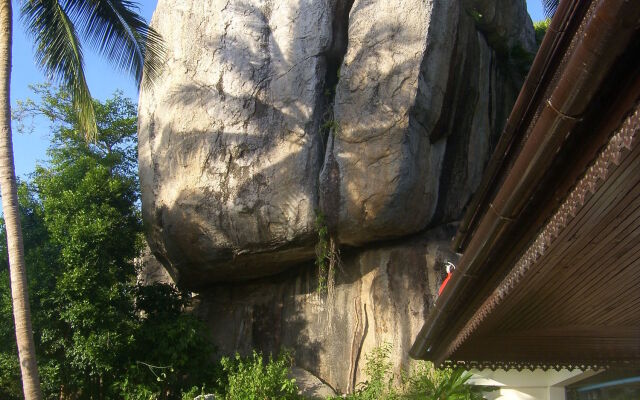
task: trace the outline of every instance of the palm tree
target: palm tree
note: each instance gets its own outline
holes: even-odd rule
[[[91,95],[84,74],[83,49],[79,39],[79,32],[88,44],[104,56],[118,69],[131,73],[138,82],[152,83],[162,66],[163,48],[160,36],[138,15],[136,2],[127,0],[22,0],[21,15],[28,32],[34,39],[37,63],[50,79],[59,81],[72,95],[74,104],[83,133],[87,139],[95,137],[97,130]],[[11,0],[0,0],[0,184],[3,210],[7,233],[11,287],[16,336],[25,400],[40,399],[41,395],[30,316],[22,235],[18,211],[17,189],[13,157],[12,137],[10,119],[10,90],[12,30],[12,9]]]
[[[559,3],[560,0],[542,0],[544,11],[547,18],[552,18],[555,13],[558,7]]]

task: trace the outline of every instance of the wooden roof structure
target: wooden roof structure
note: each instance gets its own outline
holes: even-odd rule
[[[463,220],[452,246],[463,254],[453,275],[431,311],[411,351],[412,356],[440,364],[470,368],[559,368],[639,367],[640,361],[640,143],[640,0],[567,0],[560,3],[478,190]]]

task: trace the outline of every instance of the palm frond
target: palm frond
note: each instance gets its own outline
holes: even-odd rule
[[[88,140],[94,138],[97,133],[95,113],[91,96],[84,73],[83,51],[75,28],[68,15],[57,0],[29,0],[23,2],[21,9],[21,16],[25,23],[27,31],[35,39],[35,53],[36,61],[50,79],[61,82],[72,94],[74,107],[78,116],[79,126]]]
[[[557,9],[559,4],[559,0],[542,0],[544,11],[547,18],[552,18],[555,13]]]
[[[143,20],[139,13],[139,7],[136,2],[125,0],[64,0],[64,8],[72,19],[77,25],[87,39],[89,45],[99,52],[118,69],[132,74],[138,84],[151,84],[159,76],[163,64],[165,51],[161,36]]]

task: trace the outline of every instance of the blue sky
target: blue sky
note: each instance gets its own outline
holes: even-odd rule
[[[45,82],[45,77],[36,67],[34,63],[32,40],[25,36],[23,26],[19,18],[19,1],[13,0],[14,14],[13,63],[11,89],[12,105],[17,100],[31,96],[28,86],[35,83]],[[130,77],[115,71],[101,58],[89,49],[85,49],[86,75],[93,97],[103,100],[107,98],[116,90],[122,90],[125,95],[137,101],[138,92],[134,83]],[[14,149],[16,173],[19,177],[24,177],[33,171],[37,162],[46,159],[46,150],[49,144],[49,127],[46,121],[35,121],[33,132],[20,134],[14,128]],[[544,19],[541,4],[541,0],[527,0],[527,6],[533,21]],[[142,15],[149,21],[158,0],[138,0]]]
[[[13,0],[14,17],[13,62],[11,88],[11,100],[13,105],[18,100],[33,97],[29,88],[30,84],[45,82],[45,77],[34,64],[32,39],[26,36],[23,25],[19,18],[19,1]],[[103,100],[111,96],[115,90],[122,90],[125,95],[137,101],[138,93],[135,83],[131,77],[115,70],[106,62],[89,48],[85,48],[85,67],[88,83],[93,97]],[[13,134],[14,156],[17,177],[22,177],[34,171],[36,162],[46,159],[46,150],[49,144],[49,125],[44,121],[35,121],[33,132],[20,134],[14,127]],[[157,4],[157,0],[140,0],[139,4],[141,13],[148,22]]]

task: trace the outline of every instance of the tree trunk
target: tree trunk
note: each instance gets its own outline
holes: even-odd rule
[[[0,178],[0,184],[2,199],[2,205],[6,228],[12,298],[16,338],[21,369],[24,395],[26,400],[41,399],[40,385],[35,353],[27,286],[25,261],[22,234],[19,216],[17,189],[14,164],[11,128],[10,97],[11,57],[12,33],[12,9],[11,0],[0,0]]]

